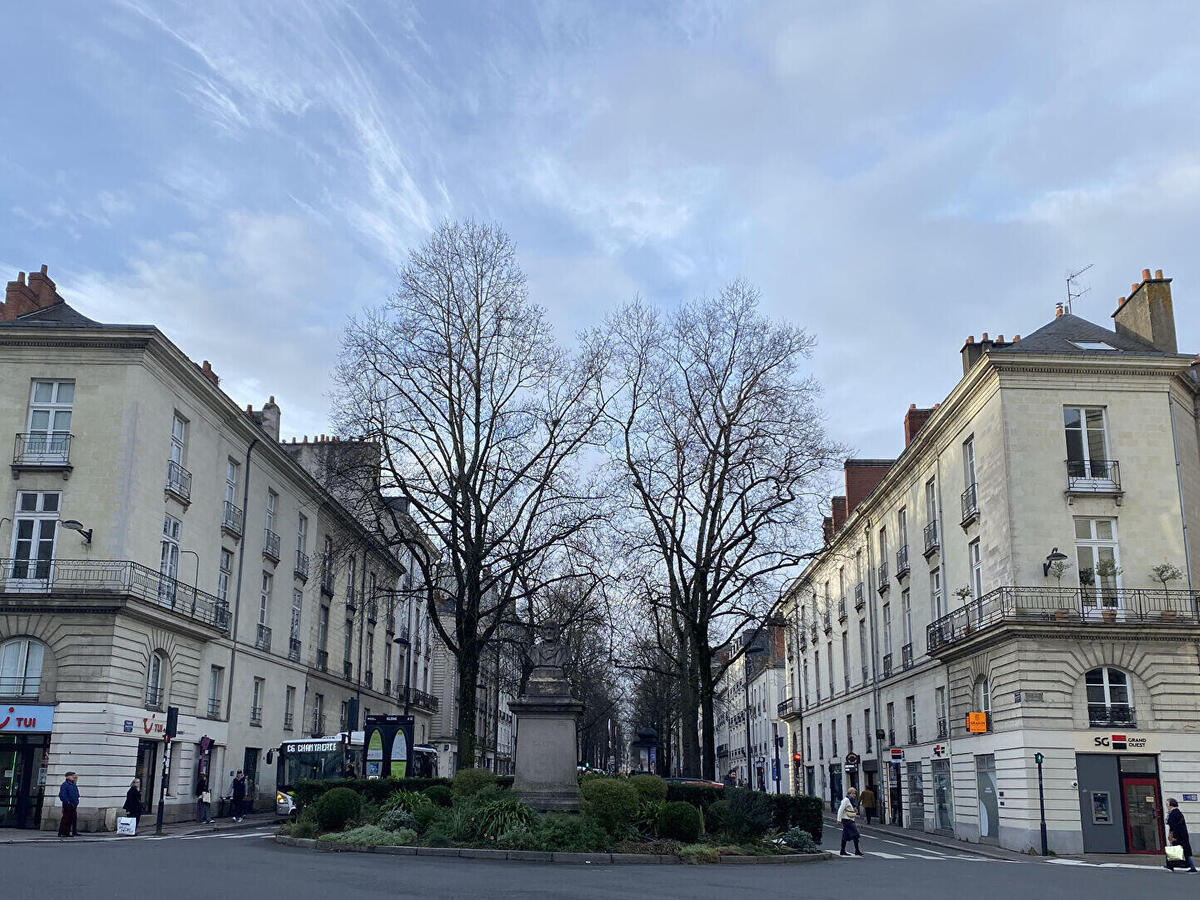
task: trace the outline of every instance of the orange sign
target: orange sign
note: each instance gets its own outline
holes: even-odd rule
[[[987,726],[987,714],[983,712],[968,712],[966,719],[966,725],[968,733],[986,733],[988,729]]]

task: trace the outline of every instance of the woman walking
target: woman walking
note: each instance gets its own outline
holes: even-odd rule
[[[141,795],[141,785],[140,778],[135,777],[130,785],[123,807],[127,815],[135,820],[135,826],[143,811],[143,805]]]
[[[856,803],[857,791],[854,787],[847,789],[846,795],[839,806],[836,817],[842,828],[840,856],[847,856],[846,847],[847,843],[852,841],[855,849],[855,856],[863,857],[859,844],[860,836],[854,820],[857,813]]]
[[[201,773],[198,778],[195,792],[197,800],[196,809],[196,822],[202,824],[212,824],[211,813],[211,795],[206,774]]]
[[[1192,857],[1192,851],[1189,834],[1184,816],[1178,807],[1178,801],[1174,798],[1168,798],[1167,803],[1169,811],[1167,818],[1168,835],[1171,845],[1182,847],[1183,861],[1178,865],[1187,864],[1189,872],[1198,872]],[[1174,867],[1169,860],[1165,867],[1172,871]]]

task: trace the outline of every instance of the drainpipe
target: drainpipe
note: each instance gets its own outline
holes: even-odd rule
[[[364,544],[360,577],[359,606],[362,612],[359,616],[358,665],[358,677],[356,681],[356,703],[361,723],[365,729],[365,719],[362,704],[362,684],[364,673],[363,665],[365,624],[368,616],[367,609],[368,598],[365,593],[367,578],[368,554]],[[354,723],[347,723],[349,732],[349,726]]]
[[[243,535],[239,542],[237,574],[231,635],[231,648],[227,686],[225,721],[230,722],[238,642],[238,628],[244,565],[244,553],[247,542],[246,523],[248,516],[248,498],[251,475],[251,454],[258,441],[257,437],[252,439],[245,453],[245,477],[243,489]]]
[[[879,595],[876,589],[874,568],[870,563],[873,558],[872,541],[873,522],[869,521],[865,523],[868,566],[868,625],[871,657],[869,672],[872,684],[872,697],[874,729],[877,733],[881,729],[879,680],[877,676],[877,620],[876,603]],[[876,799],[882,817],[889,813],[890,794],[884,790],[885,786],[890,786],[889,774],[885,768],[890,762],[883,759],[879,737],[872,735],[877,761],[877,774],[881,781]]]

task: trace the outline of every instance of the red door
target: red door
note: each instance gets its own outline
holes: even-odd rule
[[[1164,853],[1162,803],[1157,779],[1152,777],[1122,776],[1121,782],[1128,852],[1140,854],[1159,854]]]

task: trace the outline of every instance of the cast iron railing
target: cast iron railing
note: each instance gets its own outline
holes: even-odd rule
[[[310,559],[308,555],[297,549],[294,570],[294,575],[302,580],[307,581],[310,571]]]
[[[41,433],[17,433],[15,439],[13,465],[27,467],[39,467],[43,466],[51,468],[68,466],[72,439],[70,434],[39,432]]]
[[[264,529],[264,535],[263,556],[268,558],[278,563],[280,559],[280,536],[270,529]]]
[[[962,492],[960,499],[962,515],[962,522],[965,524],[978,515],[978,499],[977,484],[973,483]]]
[[[924,552],[926,556],[931,555],[939,547],[937,524],[936,520],[930,522],[925,526],[923,531],[924,543]]]
[[[222,528],[234,537],[240,538],[243,533],[243,525],[244,519],[243,510],[229,501],[225,501],[223,508]]]
[[[1067,460],[1067,490],[1071,493],[1120,493],[1121,489],[1119,463],[1115,460],[1089,459],[1085,460]]]
[[[900,578],[909,573],[910,569],[908,555],[908,546],[904,545],[897,550],[896,555],[896,577]]]
[[[168,460],[168,468],[165,489],[186,501],[190,501],[192,478],[191,473],[175,460]]]

